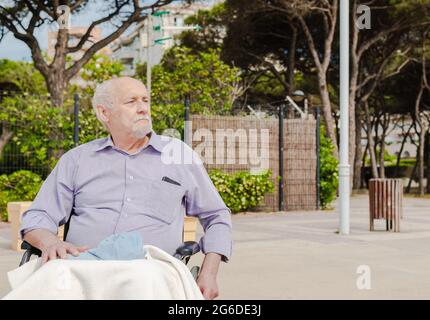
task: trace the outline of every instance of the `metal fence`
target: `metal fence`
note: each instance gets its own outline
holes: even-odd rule
[[[185,141],[196,150],[203,149],[210,154],[210,157],[202,156],[207,169],[218,169],[225,172],[251,171],[261,169],[254,166],[255,162],[263,162],[267,165],[263,169],[270,169],[272,173],[272,181],[275,186],[275,192],[266,196],[260,209],[274,211],[281,210],[302,210],[319,209],[320,197],[320,160],[319,156],[320,138],[320,113],[317,107],[314,114],[309,114],[304,118],[298,116],[294,109],[283,103],[252,106],[253,114],[245,116],[213,116],[191,115],[186,102],[185,120],[186,118]],[[263,146],[265,130],[267,134],[267,145]],[[246,146],[244,151],[240,146],[241,143]],[[264,113],[260,110],[269,110]],[[289,118],[284,118],[287,113]],[[265,147],[267,152],[262,152]]]

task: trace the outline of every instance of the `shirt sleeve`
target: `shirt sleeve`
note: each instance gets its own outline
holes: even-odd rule
[[[58,231],[58,227],[66,223],[70,215],[73,204],[73,179],[75,167],[75,163],[71,156],[70,151],[62,156],[53,170],[46,179],[29,209],[23,213],[20,231],[21,238],[30,231],[36,229],[46,229],[56,235]]]
[[[199,159],[190,165],[189,185],[186,196],[186,215],[191,216],[198,217],[201,224],[204,230],[204,235],[200,240],[199,244],[202,251],[205,254],[212,252],[222,255],[222,259],[225,263],[230,259],[232,251],[232,234],[231,211],[225,204],[211,180],[206,170],[195,152],[193,152],[193,156]]]

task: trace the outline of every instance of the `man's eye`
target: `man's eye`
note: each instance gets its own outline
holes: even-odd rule
[[[127,101],[126,104],[129,104],[134,102],[134,100],[129,100],[131,101]]]

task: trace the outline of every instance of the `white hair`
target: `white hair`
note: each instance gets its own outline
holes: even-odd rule
[[[111,109],[113,108],[115,104],[115,100],[113,92],[115,87],[113,85],[114,81],[118,78],[115,78],[108,80],[98,84],[94,92],[94,94],[92,100],[92,105],[99,121],[101,121],[103,125],[105,125],[104,121],[101,119],[97,111],[97,106],[100,105],[104,106]]]

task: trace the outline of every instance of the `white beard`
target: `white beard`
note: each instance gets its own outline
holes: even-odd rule
[[[138,122],[133,128],[133,135],[135,138],[142,139],[152,131],[152,123],[151,119],[147,119],[148,123],[145,125],[143,125]]]

